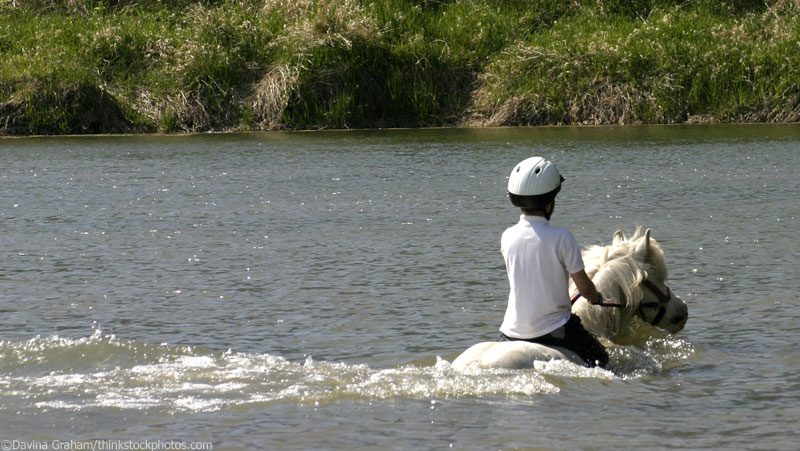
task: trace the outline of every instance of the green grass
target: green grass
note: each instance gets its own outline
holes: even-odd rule
[[[417,126],[669,123],[704,121],[800,122],[800,0],[734,1],[618,0],[263,0],[171,1],[137,0],[0,0],[0,134],[36,134],[154,132]]]

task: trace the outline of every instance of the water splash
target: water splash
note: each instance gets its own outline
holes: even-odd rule
[[[316,405],[344,400],[437,399],[468,397],[532,397],[560,392],[561,378],[615,378],[614,374],[606,370],[585,368],[566,362],[542,362],[533,370],[475,370],[464,373],[454,371],[447,360],[437,358],[435,365],[374,369],[366,365],[317,361],[309,357],[301,363],[270,354],[219,352],[185,346],[157,345],[124,340],[96,331],[91,337],[76,339],[54,336],[47,338],[37,337],[22,343],[0,341],[0,405],[13,405],[39,409],[62,409],[79,411],[105,408],[134,409],[161,409],[171,412],[207,412],[238,406],[288,402],[303,405]],[[649,352],[660,352],[659,348],[670,348],[668,343],[654,342]],[[622,352],[619,357],[630,357],[639,364],[639,356]]]
[[[681,366],[696,353],[693,345],[684,339],[664,334],[664,336],[649,337],[641,346],[631,346],[633,345],[615,347],[610,349],[611,365],[615,373],[626,379],[632,379],[668,373],[672,370]]]

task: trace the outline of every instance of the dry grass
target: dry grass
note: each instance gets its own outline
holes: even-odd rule
[[[599,81],[590,90],[584,91],[574,98],[568,99],[565,105],[561,105],[543,95],[536,94],[509,98],[495,109],[473,117],[470,123],[472,125],[498,126],[563,124],[600,125],[606,124],[623,125],[639,123],[635,108],[641,104],[656,105],[655,99],[649,92],[637,88],[629,84],[617,84]]]
[[[265,130],[280,128],[284,125],[283,120],[283,112],[287,108],[292,91],[296,89],[299,73],[299,68],[287,64],[274,67],[255,85],[251,99],[253,111],[253,119],[258,129]]]
[[[353,38],[366,40],[378,38],[380,34],[377,23],[364,6],[356,0],[265,0],[262,10],[271,12],[280,11],[284,16],[288,25],[285,35],[281,39],[281,44],[289,46],[300,51],[322,45],[343,45],[347,47],[351,46]]]

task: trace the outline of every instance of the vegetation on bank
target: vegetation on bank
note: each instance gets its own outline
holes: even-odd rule
[[[420,126],[672,123],[699,121],[800,122],[800,0],[162,0],[0,0],[0,134],[50,134]]]

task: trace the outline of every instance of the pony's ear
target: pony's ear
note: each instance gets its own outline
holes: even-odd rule
[[[614,233],[612,241],[612,245],[616,245],[626,240],[626,238],[624,232],[620,229],[619,229]]]
[[[640,240],[635,249],[635,254],[641,261],[646,261],[649,252],[650,244],[650,229],[648,228],[645,233],[644,237]]]

